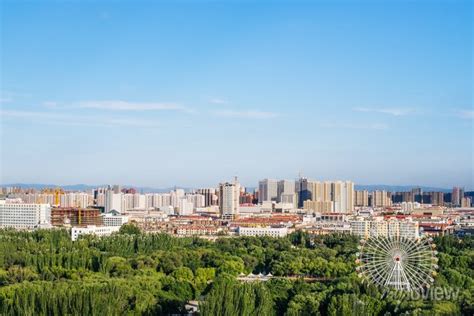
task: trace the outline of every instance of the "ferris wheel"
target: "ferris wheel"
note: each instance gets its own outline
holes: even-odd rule
[[[429,288],[434,279],[432,278],[436,275],[437,263],[437,254],[436,247],[431,238],[406,238],[397,236],[395,237],[373,237],[366,239],[362,239],[358,248],[357,259],[357,271],[360,277],[378,286],[393,288],[397,290],[408,291],[414,291]]]

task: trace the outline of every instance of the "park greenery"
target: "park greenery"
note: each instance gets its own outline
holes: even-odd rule
[[[192,300],[200,301],[200,315],[388,315],[474,315],[474,237],[460,239],[450,236],[436,238],[435,242],[438,246],[439,270],[433,287],[443,289],[445,296],[428,295],[414,298],[385,292],[361,280],[355,272],[355,254],[357,250],[358,238],[348,235],[310,236],[303,232],[296,232],[285,238],[255,237],[221,238],[214,242],[196,238],[178,238],[163,234],[146,234],[128,224],[118,233],[108,237],[85,236],[72,243],[68,230],[39,230],[32,232],[0,230],[0,315],[162,315],[186,313],[186,303]],[[268,281],[243,282],[238,279],[238,275],[252,273],[270,273],[275,277]]]

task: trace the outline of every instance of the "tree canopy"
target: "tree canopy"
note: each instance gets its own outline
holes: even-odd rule
[[[401,297],[395,293],[384,293],[379,289],[363,282],[354,271],[358,240],[355,236],[343,235],[311,236],[303,232],[297,232],[284,238],[257,237],[221,238],[214,242],[196,238],[178,238],[163,234],[142,234],[131,226],[127,226],[118,233],[107,237],[84,236],[73,243],[67,230],[39,230],[31,232],[0,230],[0,315],[165,315],[185,312],[187,301],[200,300],[200,315],[409,315],[474,315],[474,237],[460,239],[450,236],[435,239],[439,252],[439,271],[434,287],[444,291],[441,299],[435,295],[417,298]],[[238,277],[241,273],[270,273],[276,277],[264,282],[241,282]],[[312,276],[313,282],[302,278]]]

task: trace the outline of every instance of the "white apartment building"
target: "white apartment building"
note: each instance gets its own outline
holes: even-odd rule
[[[186,200],[191,203],[193,204],[193,208],[195,209],[197,208],[201,208],[205,207],[205,196],[201,194],[186,194]]]
[[[116,193],[115,194],[113,190],[107,190],[105,194],[105,203],[104,208],[105,206],[105,212],[107,213],[113,210],[114,210],[120,213],[122,212],[122,193]]]
[[[371,193],[371,199],[372,197],[371,206],[374,207],[384,207],[391,206],[392,203],[388,193],[387,191],[375,191]]]
[[[406,220],[402,221],[395,221],[398,225],[398,233],[400,237],[411,238],[417,238],[420,236],[419,231],[419,223],[414,221],[409,220]]]
[[[200,194],[204,196],[205,200],[205,207],[211,206],[213,205],[217,205],[218,197],[216,194],[216,189],[214,188],[202,188],[197,190],[197,194]]]
[[[90,194],[82,192],[73,192],[69,193],[61,194],[60,197],[59,205],[62,207],[73,207],[86,208],[91,205],[93,205],[93,196]]]
[[[363,220],[353,220],[355,221],[350,221],[350,229],[352,234],[365,238],[369,238],[369,231],[370,225],[369,221]]]
[[[182,189],[176,189],[175,191],[171,191],[170,195],[171,199],[171,206],[175,207],[179,207],[180,200],[184,198],[185,198],[185,191]]]
[[[145,195],[137,193],[136,193],[134,194],[133,195],[133,208],[136,209],[144,209],[146,205],[146,200]]]
[[[100,192],[101,193],[97,193],[96,200],[96,205],[98,206],[105,207],[105,194]]]
[[[225,219],[232,219],[236,218],[239,214],[240,202],[239,204],[240,190],[240,185],[236,178],[233,183],[221,183],[219,186],[219,209],[221,217]]]
[[[194,204],[186,199],[184,198],[183,198],[178,201],[178,214],[182,216],[192,215],[194,208]]]
[[[334,204],[334,212],[351,213],[354,211],[354,183],[350,181],[337,181],[332,184],[332,200]]]
[[[374,220],[366,220],[360,219],[356,220],[350,221],[351,233],[359,236],[364,238],[379,237],[394,237],[415,238],[419,238],[419,227],[418,222],[413,221],[410,219],[399,220],[395,219],[385,220],[380,219]]]
[[[279,202],[281,203],[292,204],[296,209],[297,205],[297,197],[296,193],[285,193],[280,195]]]
[[[422,205],[418,202],[402,202],[400,205],[403,212],[408,213],[410,213],[416,209],[419,209],[421,206]]]
[[[318,181],[312,181],[302,177],[297,183],[298,197],[298,203],[300,208],[304,206],[305,201],[321,202],[311,206],[317,208],[321,207],[325,209],[331,209],[331,212],[346,213],[352,213],[354,210],[355,199],[354,194],[354,183],[350,181],[326,181],[322,182]],[[331,206],[328,208],[327,203],[330,202]]]
[[[128,222],[128,217],[123,215],[120,215],[120,213],[112,211],[113,212],[102,214],[103,224],[105,226],[121,226],[126,223]]]
[[[51,206],[47,204],[6,203],[6,200],[0,200],[0,228],[30,229],[41,228],[51,228]]]
[[[79,236],[91,234],[99,236],[105,236],[113,234],[111,233],[117,232],[120,230],[120,226],[89,226],[85,227],[73,227],[71,230],[71,237],[72,241],[76,241],[77,240]]]
[[[279,237],[283,237],[287,236],[288,232],[288,228],[286,227],[238,227],[238,232],[239,236],[264,236]]]
[[[126,211],[134,209],[134,195],[132,194],[126,193],[128,194],[121,194],[121,210]]]
[[[159,208],[171,206],[171,194],[169,193],[149,193],[151,194],[146,194],[146,200],[145,207],[146,209],[155,208]]]

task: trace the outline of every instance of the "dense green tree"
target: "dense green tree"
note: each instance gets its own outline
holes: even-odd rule
[[[139,235],[141,232],[139,227],[131,223],[127,224],[125,224],[121,226],[119,232],[120,234]]]
[[[439,267],[434,288],[443,290],[440,298],[400,296],[397,292],[382,293],[379,288],[361,282],[355,271],[354,261],[358,243],[356,237],[344,235],[313,236],[299,231],[284,238],[257,237],[223,238],[213,242],[197,238],[176,238],[163,234],[141,234],[128,228],[109,237],[84,236],[73,243],[67,230],[39,230],[31,232],[8,230],[0,230],[0,315],[163,315],[186,312],[185,303],[192,299],[202,300],[202,315],[333,315],[474,315],[474,237],[460,239],[452,236],[435,238],[439,253]],[[266,282],[243,282],[238,279],[239,273],[270,273],[278,277]]]

